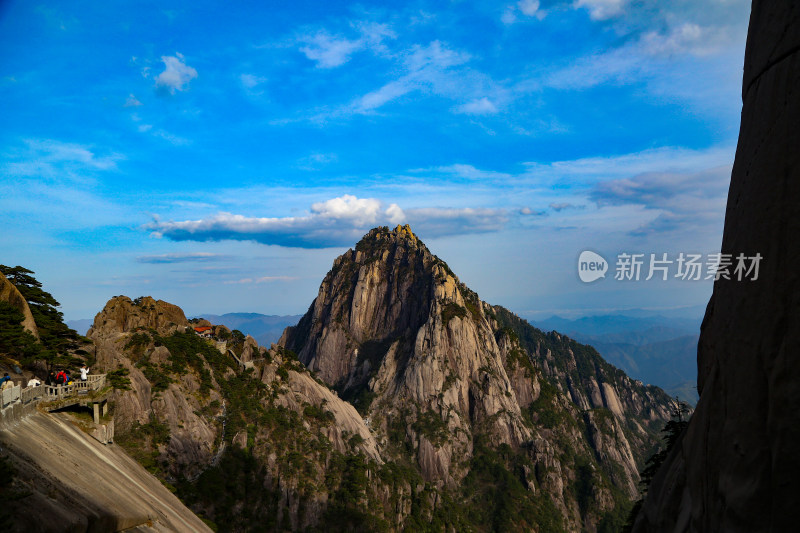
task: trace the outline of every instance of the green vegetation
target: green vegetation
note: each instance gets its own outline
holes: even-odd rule
[[[130,383],[131,385],[130,379],[126,376],[130,375],[128,369],[123,367],[120,365],[117,370],[111,371],[106,373],[106,376],[109,383],[114,389],[123,390],[131,390]]]
[[[4,354],[18,361],[31,361],[40,353],[41,347],[34,336],[22,327],[21,322],[25,319],[21,312],[5,301],[0,301],[0,353]]]
[[[664,442],[664,446],[650,457],[647,461],[644,468],[640,474],[640,487],[641,497],[633,505],[627,520],[622,531],[631,531],[637,515],[646,497],[651,482],[661,466],[678,442],[689,423],[689,408],[687,403],[679,400],[676,396],[671,418],[666,424],[662,431]]]
[[[436,447],[441,447],[446,441],[448,437],[447,424],[438,413],[431,410],[428,410],[418,413],[417,418],[411,426],[414,431],[424,436]]]
[[[150,421],[144,424],[135,422],[130,431],[123,434],[115,435],[115,442],[124,448],[128,454],[136,460],[151,473],[164,480],[164,465],[159,461],[160,453],[160,447],[169,443],[170,438],[169,427],[158,421],[152,414]]]
[[[535,466],[526,456],[515,451],[507,445],[503,444],[493,450],[483,439],[479,438],[474,441],[474,454],[469,464],[470,471],[463,481],[461,490],[464,501],[462,510],[464,514],[465,521],[477,530],[490,531],[522,531],[556,532],[564,530],[561,514],[552,502],[548,494],[537,490],[534,496],[523,483],[526,471],[531,472],[535,471]]]
[[[552,429],[560,425],[568,415],[563,410],[557,403],[557,396],[558,392],[555,386],[546,380],[540,380],[540,393],[538,398],[532,403],[524,413],[532,423],[537,423],[545,428]]]
[[[463,307],[457,304],[452,302],[448,302],[443,308],[441,312],[442,321],[445,327],[446,327],[451,320],[456,317],[464,318],[468,315],[468,311]]]
[[[321,406],[312,405],[306,405],[304,408],[304,416],[307,418],[318,420],[323,425],[327,426],[335,422],[335,415],[330,411],[324,409],[325,401]]]

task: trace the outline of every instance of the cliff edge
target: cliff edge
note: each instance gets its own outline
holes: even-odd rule
[[[689,426],[651,484],[649,493],[633,531],[795,531],[795,507],[800,498],[800,454],[796,453],[800,435],[800,312],[797,263],[800,258],[800,155],[799,149],[800,100],[794,93],[800,83],[800,3],[753,1],[743,76],[743,105],[740,134],[731,179],[721,251],[735,257],[762,255],[757,281],[717,280],[706,312],[698,348],[698,389],[701,397]]]

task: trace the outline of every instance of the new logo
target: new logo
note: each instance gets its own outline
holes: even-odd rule
[[[594,252],[586,250],[581,253],[578,260],[578,273],[582,282],[586,283],[590,283],[604,277],[608,269],[608,262],[601,256]]]

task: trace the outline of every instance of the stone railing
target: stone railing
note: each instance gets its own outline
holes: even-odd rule
[[[0,407],[4,408],[8,405],[20,399],[21,391],[21,385],[15,385],[17,386],[7,387],[0,391],[0,397],[2,400]]]
[[[23,388],[19,385],[2,390],[2,404],[0,407],[3,408],[17,401],[26,404],[32,401],[41,399],[50,400],[60,400],[83,394],[87,394],[91,391],[101,390],[106,384],[106,374],[88,375],[86,381],[77,380],[65,385],[42,385]]]

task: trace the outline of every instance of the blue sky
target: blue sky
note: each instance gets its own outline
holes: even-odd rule
[[[607,278],[589,285],[579,282],[575,265],[581,250],[594,249],[612,262],[618,253],[718,252],[741,107],[740,86],[749,4],[740,0],[654,1],[603,0],[491,2],[237,2],[221,8],[219,2],[46,2],[10,0],[0,4],[0,263],[30,267],[62,304],[67,319],[92,317],[112,295],[149,295],[181,305],[189,314],[246,311],[285,315],[305,312],[332,261],[374,225],[408,224],[483,299],[529,316],[590,314],[628,308],[664,309],[704,305],[710,293],[710,282],[669,281],[623,282]]]

